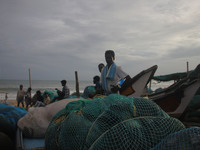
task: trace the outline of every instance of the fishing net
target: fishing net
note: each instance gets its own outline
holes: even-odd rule
[[[0,104],[0,116],[4,118],[10,122],[16,129],[17,127],[17,123],[20,118],[24,116],[27,112],[27,111],[21,108],[8,105],[4,104]]]
[[[88,99],[86,98],[90,98],[94,97],[94,96],[96,92],[96,91],[94,86],[87,86],[84,90],[83,95],[82,93],[82,97]]]
[[[0,102],[0,149],[14,149],[15,137],[16,133],[17,125],[18,120],[26,114],[28,112],[25,110],[17,107],[9,106],[11,105],[1,104]]]
[[[45,135],[45,148],[48,149],[148,149],[153,147],[157,144],[164,138],[170,134],[181,130],[185,128],[183,124],[178,120],[174,118],[169,117],[159,106],[152,101],[144,98],[138,97],[137,98],[131,97],[126,97],[121,95],[113,94],[103,98],[97,98],[90,100],[82,100],[71,102],[67,106],[54,116],[49,125]]]
[[[200,148],[200,127],[193,127],[185,129],[179,131],[172,134],[171,134],[165,138],[157,145],[153,148],[150,150],[199,150]]]
[[[44,98],[45,93],[47,93],[50,99],[51,100],[52,100],[56,97],[58,96],[57,91],[55,90],[45,90],[42,95]]]

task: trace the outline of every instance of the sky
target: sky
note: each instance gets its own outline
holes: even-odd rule
[[[194,69],[200,62],[200,0],[194,0],[192,1],[184,0],[123,0],[29,0],[0,0],[0,79],[17,80],[29,80],[29,68],[30,68],[32,80],[75,80],[75,71],[77,71],[79,80],[92,80],[95,75],[100,75],[97,67],[100,62],[106,64],[104,55],[106,50],[111,49],[115,51],[115,63],[119,66],[132,77],[144,70],[154,65],[159,65],[155,75],[162,75],[179,72],[183,72],[187,70],[187,61],[189,64],[189,70]]]

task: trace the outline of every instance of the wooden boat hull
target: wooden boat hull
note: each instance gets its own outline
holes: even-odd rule
[[[200,87],[200,63],[195,69],[195,70],[190,73],[188,77],[183,79],[178,82],[177,82],[170,86],[166,89],[160,92],[152,94],[151,93],[148,97],[151,99],[156,103],[166,112],[171,116],[178,117],[179,117],[182,115],[186,108],[193,98],[195,94]]]
[[[143,96],[142,95],[144,92],[144,90],[146,86],[153,76],[156,71],[158,67],[159,66],[155,65],[151,67],[145,70],[144,70],[129,80],[119,91],[121,95],[137,97]]]
[[[176,117],[180,117],[183,113],[190,102],[193,98],[196,92],[200,86],[200,80],[196,79],[188,83],[184,83],[174,89],[172,87],[171,91],[169,88],[168,90],[150,95],[149,94],[149,98],[153,100],[156,103],[166,112],[171,116]]]

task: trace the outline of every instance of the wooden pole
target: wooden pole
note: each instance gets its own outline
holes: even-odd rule
[[[148,93],[150,96],[151,92],[151,86],[152,80],[151,78],[149,85],[149,89]]]
[[[76,72],[75,70],[75,74],[76,86],[76,94],[78,98],[80,97],[79,88],[78,74],[77,70]]]
[[[29,69],[29,85],[31,89],[31,76],[30,67]]]
[[[29,69],[29,85],[31,89],[31,76],[30,67]],[[30,92],[30,98],[31,96],[31,90]]]
[[[189,73],[189,63],[187,61],[187,77]]]

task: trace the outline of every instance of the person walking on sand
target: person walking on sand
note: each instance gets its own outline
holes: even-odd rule
[[[23,108],[24,106],[24,100],[25,92],[23,88],[23,85],[20,85],[19,90],[18,89],[16,100],[17,98],[17,106],[19,107],[20,102]]]
[[[122,67],[117,66],[114,61],[115,59],[115,54],[113,50],[109,50],[105,51],[105,58],[107,65],[102,69],[101,74],[101,81],[102,87],[105,93],[105,95],[108,95],[112,93],[117,93],[119,89],[118,87],[118,83],[119,81],[127,76],[128,76],[128,74],[124,72],[121,68]]]

